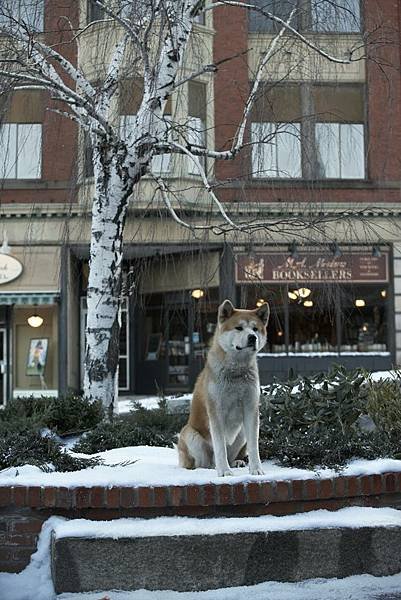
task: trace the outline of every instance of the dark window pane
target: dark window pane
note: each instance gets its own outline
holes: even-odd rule
[[[267,12],[271,13],[287,22],[292,10],[297,9],[298,0],[251,0],[251,3]],[[265,16],[261,12],[254,10],[249,10],[249,31],[258,33],[265,32],[269,33],[278,31],[282,28],[280,24]],[[299,10],[296,11],[290,24],[297,29],[299,17]]]
[[[312,90],[314,106],[314,111],[317,121],[322,122],[339,122],[364,123],[364,87],[361,85],[338,85],[336,86],[315,86]]]
[[[374,352],[387,351],[387,308],[388,294],[386,286],[348,286],[340,288],[342,312],[343,313],[341,352]]]
[[[324,32],[334,32],[343,33],[356,32],[360,31],[360,0],[312,0],[312,27],[315,31]]]
[[[302,117],[301,100],[301,89],[300,85],[278,85],[270,88],[266,86],[261,88],[253,108],[251,116],[252,122],[279,122],[286,123],[299,121]]]
[[[122,357],[119,361],[119,382],[118,387],[121,389],[126,389],[127,387],[127,359]]]
[[[289,288],[288,296],[289,310],[289,352],[303,353],[320,352],[337,352],[336,317],[336,302],[334,286],[326,286],[319,288],[310,287],[306,285]]]
[[[96,3],[94,0],[88,0],[87,11],[87,22],[90,23],[94,21],[102,20],[104,17],[104,12],[102,8],[98,5]]]

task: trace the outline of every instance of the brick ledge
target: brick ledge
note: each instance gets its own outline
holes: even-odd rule
[[[331,500],[346,501],[351,498],[366,498],[401,493],[401,472],[385,472],[387,473],[358,476],[339,476],[325,479],[321,478],[308,479],[231,483],[227,480],[218,484],[149,486],[129,487],[113,486],[78,487],[14,486],[0,487],[0,507],[11,507],[41,509],[139,509],[158,508],[162,514],[164,508],[193,507],[213,507],[226,506],[246,508],[251,505],[262,505],[266,506],[285,504],[287,509],[291,503],[311,503]]]

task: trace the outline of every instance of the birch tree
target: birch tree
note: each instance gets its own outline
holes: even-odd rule
[[[117,380],[120,294],[122,277],[123,236],[128,204],[143,176],[151,174],[152,158],[165,153],[182,155],[192,162],[220,217],[212,227],[217,231],[235,230],[248,233],[267,225],[261,221],[237,222],[229,215],[210,182],[210,172],[205,172],[204,157],[216,161],[233,160],[249,143],[245,135],[252,109],[261,86],[262,74],[279,51],[281,40],[291,37],[327,61],[344,65],[361,58],[360,49],[350,50],[346,56],[334,56],[318,46],[316,41],[299,32],[293,23],[297,11],[296,4],[289,17],[284,19],[263,7],[263,3],[224,0],[211,3],[199,0],[99,0],[94,3],[102,12],[101,20],[116,31],[116,41],[112,55],[96,82],[86,77],[80,67],[67,59],[63,51],[63,44],[51,46],[23,13],[16,14],[12,4],[5,1],[0,9],[0,27],[2,50],[0,65],[0,76],[14,87],[23,85],[44,87],[59,104],[58,113],[78,124],[90,139],[93,153],[94,191],[92,206],[90,266],[87,296],[88,317],[86,335],[85,395],[92,400],[101,400],[106,409],[111,410],[117,396]],[[219,64],[207,64],[191,74],[181,75],[193,24],[201,14],[223,6],[228,10],[239,7],[245,11],[254,11],[275,24],[275,34],[262,53],[237,131],[228,149],[221,151],[203,146],[189,137],[171,139],[166,133],[165,107],[171,95],[189,80],[195,80],[205,73],[217,74]],[[143,96],[133,122],[129,136],[123,135],[120,126],[112,119],[113,104],[120,82],[124,77],[128,56],[138,64],[143,83]],[[165,206],[174,220],[182,226],[197,230],[210,229],[210,224],[188,224],[174,209],[166,179],[156,174],[154,180]],[[76,44],[83,30],[72,26],[68,44]]]

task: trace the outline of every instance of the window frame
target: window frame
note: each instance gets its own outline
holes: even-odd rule
[[[43,147],[43,123],[12,123],[5,122],[0,126],[0,130],[4,130],[4,128],[15,128],[15,132],[13,142],[15,145],[12,156],[13,163],[12,168],[12,176],[5,176],[1,178],[4,181],[8,181],[12,180],[17,181],[37,181],[42,179],[43,155],[42,157]],[[38,152],[38,158],[39,160],[37,168],[38,177],[25,177],[19,176],[19,171],[24,169],[20,162],[24,156],[23,148],[25,144],[31,144],[26,137],[25,141],[21,141],[20,136],[23,132],[19,133],[21,128],[33,128],[31,127],[40,128],[33,130],[40,134],[38,141],[40,145]]]
[[[297,6],[297,10],[302,9],[296,16],[296,22],[291,25],[298,31],[302,33],[330,35],[355,35],[363,33],[363,6],[361,0],[355,0],[358,7],[358,19],[359,29],[341,30],[336,28],[329,30],[320,30],[314,27],[313,22],[313,3],[315,0],[293,0]],[[251,34],[260,34],[275,35],[279,30],[279,26],[267,19],[264,19],[265,23],[271,23],[270,27],[267,27],[259,29],[251,25],[251,14],[258,15],[261,21],[264,17],[259,13],[255,11],[248,11],[248,32]],[[266,4],[266,0],[263,0],[263,4]]]
[[[329,181],[354,182],[366,181],[368,177],[367,148],[368,140],[368,131],[366,117],[366,85],[358,82],[344,82],[335,86],[328,82],[315,83],[305,82],[299,83],[301,101],[299,119],[294,112],[290,113],[291,121],[270,121],[277,126],[300,124],[300,144],[301,172],[298,177],[293,176],[289,177],[277,175],[259,175],[255,169],[254,148],[257,144],[253,136],[253,127],[263,124],[257,120],[257,113],[251,116],[250,127],[250,137],[252,145],[250,175],[250,180],[276,180],[285,181],[294,179],[307,182],[312,181],[324,182]],[[363,175],[350,177],[346,176],[328,177],[321,177],[319,166],[318,144],[316,133],[316,124],[335,123],[339,125],[362,126],[363,142],[362,140],[363,157],[361,162],[363,166]],[[361,104],[354,109],[353,116],[348,120],[345,112],[342,121],[339,114],[335,120],[330,118],[330,112],[326,120],[323,113],[317,113],[318,97],[316,96],[316,90],[324,88],[328,91],[334,87],[346,89],[356,88]],[[275,84],[271,91],[278,87],[290,89],[294,86],[293,82],[282,84]],[[270,111],[275,115],[274,102]]]

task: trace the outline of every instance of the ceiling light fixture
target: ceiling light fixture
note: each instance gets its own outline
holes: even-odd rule
[[[202,298],[205,294],[205,291],[202,289],[194,289],[193,291],[192,289],[191,295],[194,299],[198,299]]]
[[[303,306],[305,307],[309,307],[308,308],[313,306],[313,301],[311,300],[306,300],[303,302]]]
[[[302,287],[298,289],[297,292],[300,298],[304,299],[308,297],[311,293],[311,289],[304,287]]]
[[[32,314],[27,320],[28,323],[31,327],[36,328],[40,327],[43,324],[44,320],[42,317],[36,314]]]
[[[355,302],[355,306],[359,308],[364,307],[365,307],[366,303],[364,299],[356,299]]]
[[[298,291],[288,291],[288,297],[292,300],[298,300]]]

